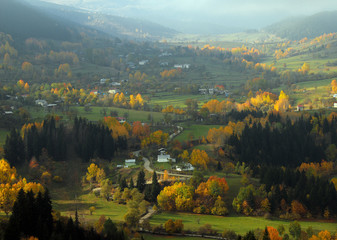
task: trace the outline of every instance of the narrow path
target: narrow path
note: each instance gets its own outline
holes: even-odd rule
[[[151,205],[148,209],[148,213],[141,217],[139,221],[140,226],[144,221],[145,220],[151,218],[152,215],[156,213],[156,212],[153,208]]]

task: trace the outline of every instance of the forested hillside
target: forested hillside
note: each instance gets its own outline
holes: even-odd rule
[[[337,31],[337,25],[335,24],[337,20],[337,11],[332,11],[330,12],[324,12],[313,15],[308,17],[304,17],[294,18],[279,22],[271,25],[265,28],[266,31],[274,34],[280,37],[285,38],[292,40],[299,40],[305,38],[305,37],[310,38],[314,38],[320,35],[331,33]]]

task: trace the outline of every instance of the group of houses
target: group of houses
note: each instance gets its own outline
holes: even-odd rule
[[[162,163],[176,163],[176,159],[171,157],[170,155],[166,153],[166,149],[165,148],[161,148],[159,149],[158,150],[159,154],[157,156],[157,162]],[[194,168],[190,163],[186,163],[184,164],[183,164],[175,166],[175,170],[178,171],[193,171],[194,169]]]

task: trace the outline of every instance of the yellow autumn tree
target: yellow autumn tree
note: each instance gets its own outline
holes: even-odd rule
[[[284,93],[283,90],[281,90],[278,101],[277,100],[274,106],[274,108],[276,111],[283,112],[287,111],[290,107],[289,100],[289,96]]]
[[[208,167],[207,165],[209,164],[210,160],[208,155],[204,150],[194,149],[191,154],[190,157],[190,163],[198,168],[203,169],[207,169]]]
[[[331,89],[332,93],[337,93],[337,82],[335,78],[333,81],[332,79],[331,85]]]
[[[302,66],[298,71],[302,73],[303,74],[307,74],[310,70],[310,65],[309,64],[305,62]]]
[[[14,167],[10,167],[9,163],[6,160],[2,159],[0,161],[0,210],[8,214],[12,209],[18,193],[20,189],[22,189],[27,192],[32,190],[35,195],[39,192],[44,192],[44,188],[41,184],[32,182],[27,182],[25,178],[21,179],[21,177],[17,176],[16,170]]]

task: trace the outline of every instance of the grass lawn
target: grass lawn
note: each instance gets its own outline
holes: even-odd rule
[[[218,128],[222,125],[201,125],[193,124],[195,125],[185,126],[184,127],[184,131],[178,136],[174,139],[181,141],[185,141],[191,138],[192,136],[192,139],[198,139],[204,136],[206,137],[208,133],[209,129],[214,128]]]
[[[159,235],[145,234],[141,234],[145,240],[156,240],[160,239],[175,240],[180,240],[184,239],[193,240],[203,240],[206,238],[190,237],[184,237],[168,236]]]
[[[101,215],[105,215],[105,217],[110,219],[115,222],[120,222],[124,221],[124,216],[127,211],[126,205],[122,205],[97,197],[94,194],[90,193],[88,194],[84,194],[79,196],[77,200],[72,199],[70,200],[60,200],[62,199],[53,200],[53,209],[60,211],[62,216],[71,216],[74,218],[76,208],[78,209],[78,213],[80,217],[80,222],[90,223],[94,223],[98,220]],[[93,206],[97,209],[90,216],[89,207]]]
[[[197,100],[200,108],[205,102],[207,102],[212,99],[213,96],[209,95],[201,95],[199,94],[195,95],[189,94],[179,95],[174,93],[166,92],[164,93],[156,93],[153,95],[148,97],[150,98],[149,104],[153,105],[157,104],[162,106],[165,107],[171,105],[175,107],[182,108],[186,108],[185,102],[188,98],[189,99]],[[216,99],[220,101],[226,99],[225,95],[218,95],[220,96],[216,96]]]
[[[275,220],[268,220],[264,218],[260,217],[251,217],[235,216],[225,217],[209,215],[204,215],[184,213],[174,213],[164,212],[153,216],[149,222],[153,225],[163,224],[169,219],[181,219],[184,225],[184,229],[188,229],[196,231],[201,226],[205,224],[210,224],[213,228],[221,233],[224,229],[229,229],[233,230],[237,233],[242,235],[251,230],[257,229],[258,228],[263,229],[267,226],[272,226],[276,229],[279,225],[283,224],[288,231],[289,221]],[[310,226],[312,226],[314,230],[318,231],[321,230],[327,230],[331,232],[336,231],[337,225],[336,223],[316,222],[300,221],[302,229],[306,229]]]
[[[130,122],[136,121],[149,122],[148,118],[150,114],[151,114],[154,121],[157,122],[164,118],[164,117],[163,113],[157,112],[143,111],[139,111],[128,109],[119,108],[113,107],[91,107],[91,111],[87,112],[84,109],[84,107],[72,107],[72,109],[77,110],[79,116],[85,117],[89,120],[93,121],[97,121],[103,118],[104,116],[102,113],[103,109],[107,110],[106,111],[107,116],[111,115],[110,114],[110,111],[116,111],[118,114],[118,116],[122,117],[126,114],[128,114],[128,119],[126,119]]]
[[[7,135],[9,132],[9,131],[4,129],[0,129],[0,146],[4,145],[6,140]]]

